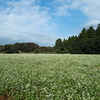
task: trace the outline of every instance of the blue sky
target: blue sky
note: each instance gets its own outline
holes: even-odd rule
[[[58,38],[65,39],[63,38],[67,39],[70,36],[74,35],[78,35],[84,27],[87,28],[92,25],[92,26],[97,27],[97,23],[98,25],[100,22],[100,1],[98,0],[0,0],[0,43],[1,45],[8,44],[12,44],[18,42],[32,42],[36,43],[41,46],[54,46],[55,42]]]

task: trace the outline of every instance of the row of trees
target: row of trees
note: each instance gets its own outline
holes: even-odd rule
[[[0,49],[1,52],[10,53],[18,53],[23,52],[27,53],[31,52],[36,53],[44,53],[53,52],[53,48],[51,47],[40,46],[34,43],[28,42],[30,43],[19,43],[11,44],[7,44],[3,46],[1,44]]]
[[[65,53],[80,54],[100,54],[100,24],[98,24],[97,29],[95,29],[91,26],[90,25],[89,29],[87,29],[83,28],[81,32],[78,36],[73,36],[68,38],[67,40],[65,39],[62,41],[60,38],[56,40],[54,48],[55,52],[60,53]]]

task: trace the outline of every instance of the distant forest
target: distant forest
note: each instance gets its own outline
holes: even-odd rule
[[[96,29],[93,28],[93,26],[90,26],[89,29],[87,29],[83,28],[81,32],[78,36],[72,36],[67,39],[63,39],[65,40],[60,39],[60,38],[55,41],[55,43],[54,47],[39,46],[38,44],[32,43],[31,42],[27,43],[21,43],[9,44],[3,45],[5,46],[0,45],[0,52],[3,53],[19,53],[23,52],[28,53],[32,52],[33,53],[58,53],[65,54],[63,53],[79,54],[100,54],[100,25],[99,23]]]
[[[40,45],[33,43],[30,42],[26,43],[19,43],[11,44],[7,44],[3,46],[1,44],[0,48],[0,52],[3,53],[52,53],[53,51],[53,47],[52,47],[38,46]]]

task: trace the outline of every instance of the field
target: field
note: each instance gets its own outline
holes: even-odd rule
[[[0,100],[100,100],[100,55],[81,55],[61,54],[0,54]]]

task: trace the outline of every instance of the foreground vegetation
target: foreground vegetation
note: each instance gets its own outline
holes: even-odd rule
[[[100,55],[81,55],[61,54],[9,54],[0,54],[0,100],[100,100]]]

